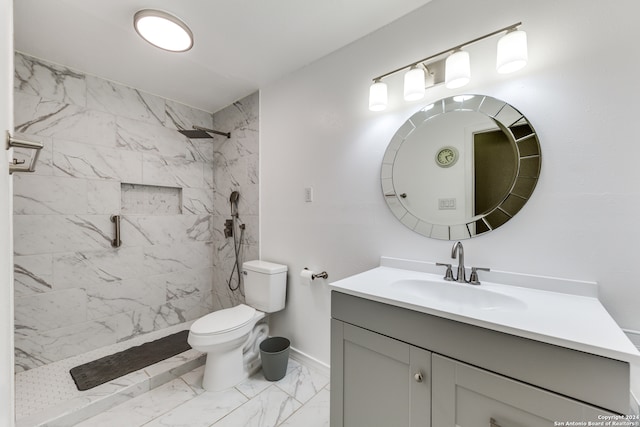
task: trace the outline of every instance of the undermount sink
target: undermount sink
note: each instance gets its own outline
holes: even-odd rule
[[[393,282],[389,285],[397,292],[401,292],[408,296],[418,300],[436,302],[449,305],[466,307],[484,310],[494,310],[498,309],[517,310],[526,309],[527,305],[522,301],[516,298],[491,291],[478,286],[456,283],[458,282],[440,282],[418,279],[405,279]]]

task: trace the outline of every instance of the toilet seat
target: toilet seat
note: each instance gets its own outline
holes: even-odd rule
[[[221,310],[211,313],[195,321],[190,328],[191,333],[197,335],[214,335],[223,334],[243,327],[250,323],[256,314],[256,309],[241,303],[240,305],[234,307]]]

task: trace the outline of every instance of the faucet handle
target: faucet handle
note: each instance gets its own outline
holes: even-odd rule
[[[452,266],[451,264],[443,263],[436,263],[437,266],[442,266],[447,267],[446,274],[445,272],[444,280],[449,281],[453,281],[455,280],[453,276],[452,270]]]
[[[477,271],[480,270],[489,272],[490,270],[489,268],[473,267],[471,269],[471,273],[469,281],[470,284],[475,285],[480,285],[481,283],[479,280]]]

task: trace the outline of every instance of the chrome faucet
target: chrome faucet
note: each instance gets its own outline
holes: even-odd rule
[[[443,266],[448,268],[443,279],[447,281],[455,281],[461,283],[467,283],[473,285],[480,285],[481,283],[478,276],[478,271],[490,271],[490,268],[471,267],[471,275],[468,281],[466,278],[466,272],[464,264],[464,249],[462,243],[458,241],[453,245],[451,253],[451,258],[455,259],[457,257],[459,261],[457,269],[457,277],[453,278],[452,265],[450,264],[440,263],[436,263],[437,266]]]
[[[462,243],[458,241],[453,245],[451,253],[451,258],[455,259],[457,254],[459,262],[457,270],[457,276],[456,281],[460,283],[466,283],[466,276],[464,264],[464,249]]]

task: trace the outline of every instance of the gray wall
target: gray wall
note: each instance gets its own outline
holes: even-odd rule
[[[257,106],[257,94],[247,99],[248,113],[223,110],[215,124],[235,133],[232,141],[222,138],[189,140],[176,131],[194,125],[212,127],[214,119],[211,114],[123,86],[16,53],[15,64],[15,132],[46,144],[35,174],[16,174],[14,184],[16,371],[24,370],[168,326],[192,320],[216,309],[229,306],[241,300],[227,293],[220,261],[229,257],[228,245],[223,236],[218,211],[225,212],[222,199],[228,185],[225,180],[220,198],[213,189],[222,169],[238,176],[236,186],[257,185],[255,177],[244,177],[252,160],[257,164],[257,132],[251,134],[242,144],[256,149],[245,159],[242,151],[235,157],[225,154],[236,140],[241,120],[246,128],[257,129],[257,113],[249,109]],[[122,213],[122,248],[112,249],[113,227],[109,215]],[[250,226],[247,238],[254,248],[257,243],[257,226]],[[254,194],[241,188],[242,194]]]

